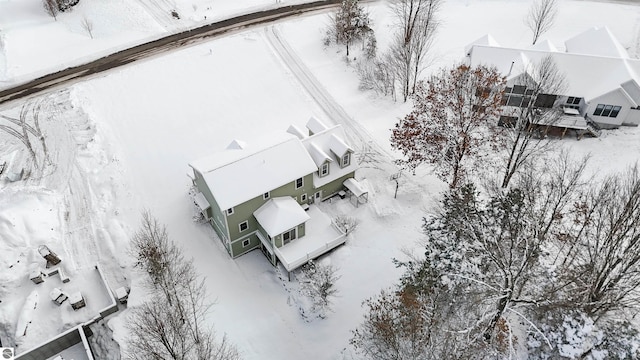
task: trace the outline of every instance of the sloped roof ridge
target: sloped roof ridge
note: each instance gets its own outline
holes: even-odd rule
[[[242,156],[233,159],[229,161],[207,169],[202,171],[203,174],[211,172],[225,167],[236,163],[243,160],[259,154],[263,152],[274,148],[291,141],[301,141],[294,135],[289,133],[285,133],[289,136],[283,138],[276,142],[266,146],[259,146],[253,149],[243,149],[239,150],[248,152]],[[226,149],[219,153],[223,153],[229,151],[229,150],[234,151],[239,149]]]

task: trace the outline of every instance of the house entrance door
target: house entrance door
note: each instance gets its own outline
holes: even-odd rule
[[[297,232],[297,228],[294,228],[284,233],[283,234],[283,245],[285,245],[292,241],[292,240],[296,239]]]

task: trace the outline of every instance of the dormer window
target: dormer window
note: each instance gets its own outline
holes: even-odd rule
[[[341,167],[345,167],[349,165],[350,163],[350,154],[348,151],[346,154],[342,156],[341,161]]]
[[[325,176],[329,174],[329,164],[328,162],[324,162],[326,163],[322,164],[320,171],[320,175],[321,177]]]

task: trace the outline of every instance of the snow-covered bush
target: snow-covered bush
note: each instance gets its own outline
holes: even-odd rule
[[[334,283],[341,278],[337,273],[337,269],[331,265],[325,265],[319,264],[313,261],[309,261],[308,263],[302,266],[301,271],[297,277],[300,285],[299,290],[300,294],[310,301],[308,304],[303,304],[301,311],[305,314],[308,312],[315,315],[319,318],[324,319],[331,310],[332,301],[338,291]]]
[[[358,225],[358,221],[356,218],[344,215],[339,215],[334,218],[334,222],[338,228],[346,234],[350,233],[356,229]]]

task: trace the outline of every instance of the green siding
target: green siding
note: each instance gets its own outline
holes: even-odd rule
[[[227,248],[228,243],[224,240],[229,238],[229,234],[227,230],[224,215],[203,178],[201,174],[198,171],[194,170],[195,183],[198,189],[204,196],[210,204],[210,208],[206,212],[210,219],[210,223],[218,235],[220,239]]]
[[[227,215],[227,221],[229,228],[230,239],[232,239],[232,242],[251,233],[260,229],[257,221],[253,215],[254,212],[272,198],[278,197],[289,196],[295,197],[299,204],[301,202],[300,195],[306,193],[309,197],[313,192],[313,176],[310,174],[304,177],[303,183],[303,187],[299,189],[295,189],[295,182],[291,182],[271,191],[269,199],[263,199],[263,194],[235,207],[233,214]],[[241,233],[238,225],[244,221],[248,221],[249,228]]]
[[[252,235],[246,236],[231,243],[232,251],[234,258],[244,254],[245,253],[254,249],[260,245],[260,241],[254,232]],[[242,243],[245,239],[250,239],[250,244],[244,248]]]
[[[316,192],[322,189],[322,200],[326,199],[334,195],[341,190],[345,189],[343,183],[346,179],[354,177],[355,171],[343,176],[316,189]]]

